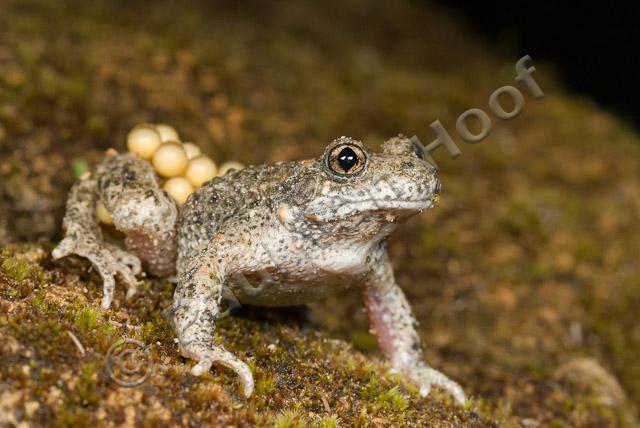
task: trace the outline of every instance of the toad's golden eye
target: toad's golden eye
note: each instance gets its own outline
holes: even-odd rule
[[[341,176],[352,176],[357,174],[364,169],[366,162],[366,153],[360,146],[353,144],[341,144],[331,149],[327,156],[326,162],[329,169],[334,173]]]

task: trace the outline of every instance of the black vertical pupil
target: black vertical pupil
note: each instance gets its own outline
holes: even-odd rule
[[[341,168],[346,172],[347,172],[356,165],[358,161],[356,153],[351,148],[347,147],[340,151],[338,158],[338,162]]]

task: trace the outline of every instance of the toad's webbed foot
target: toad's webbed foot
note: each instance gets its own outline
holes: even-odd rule
[[[135,294],[138,282],[134,274],[140,273],[140,260],[135,256],[112,245],[96,240],[94,236],[84,236],[80,237],[68,234],[52,252],[52,257],[56,259],[73,254],[89,259],[100,275],[103,281],[103,295],[101,307],[107,310],[111,305],[115,290],[115,275],[119,274],[127,286],[127,298]]]
[[[105,242],[104,244],[105,248],[109,250],[116,259],[119,264],[125,265],[129,267],[131,271],[134,275],[139,275],[142,271],[142,264],[139,258],[133,254],[111,243]]]
[[[199,376],[209,371],[213,363],[224,366],[234,371],[239,377],[242,387],[243,395],[247,398],[251,396],[254,388],[254,380],[251,372],[248,366],[230,352],[221,347],[205,343],[189,343],[180,345],[181,353],[184,357],[190,358],[196,360],[197,364],[191,368],[191,373],[195,376]]]
[[[432,386],[438,386],[450,394],[458,404],[463,405],[466,399],[464,392],[460,385],[442,373],[424,364],[419,364],[415,366],[408,368],[403,371],[403,374],[418,386],[420,395],[426,397],[429,393]]]

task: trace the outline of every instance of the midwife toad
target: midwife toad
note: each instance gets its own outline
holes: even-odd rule
[[[102,162],[94,175],[78,182],[71,190],[64,220],[65,238],[53,252],[54,259],[73,254],[89,258],[104,280],[103,308],[108,309],[114,296],[115,273],[119,273],[128,287],[128,296],[135,294],[136,276],[143,269],[162,278],[176,275],[177,285],[172,306],[172,317],[182,355],[198,361],[191,371],[196,376],[209,370],[213,362],[228,367],[239,375],[246,397],[253,391],[253,377],[247,365],[213,340],[214,325],[224,298],[230,294],[242,303],[264,306],[282,306],[304,304],[350,287],[360,287],[371,322],[381,348],[395,370],[402,373],[419,386],[421,394],[426,396],[433,384],[444,388],[461,404],[465,399],[461,387],[423,362],[417,324],[406,298],[396,283],[384,240],[403,220],[434,205],[440,187],[435,170],[424,158],[421,147],[400,136],[384,142],[380,153],[372,153],[361,142],[342,136],[327,146],[323,156],[315,159],[249,167],[211,180],[193,194],[181,208],[162,190],[150,163],[132,154],[113,155]],[[111,214],[115,227],[126,235],[126,251],[104,242],[95,215],[95,206],[99,200]]]

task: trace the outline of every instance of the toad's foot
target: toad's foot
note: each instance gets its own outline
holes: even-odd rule
[[[437,386],[448,392],[458,404],[463,405],[466,400],[464,392],[460,385],[442,373],[426,365],[421,364],[404,371],[404,374],[419,387],[419,392],[421,396],[426,397],[429,393],[432,386]]]
[[[212,364],[215,363],[226,367],[232,370],[239,376],[242,387],[243,395],[247,398],[251,397],[254,387],[254,381],[253,376],[248,366],[228,351],[221,347],[199,343],[189,343],[180,347],[182,356],[194,359],[199,362],[192,368],[191,373],[197,377],[210,370]]]
[[[117,260],[118,263],[128,266],[133,274],[136,275],[140,274],[142,271],[142,266],[141,262],[139,258],[133,254],[113,244],[109,243],[102,244],[106,247]]]
[[[99,243],[95,240],[88,237],[86,239],[67,236],[60,243],[52,252],[53,259],[58,259],[73,254],[89,259],[102,278],[104,291],[101,306],[105,310],[109,308],[113,299],[115,290],[115,275],[119,273],[126,284],[128,288],[127,297],[134,296],[137,286],[137,280],[135,275],[141,271],[140,260],[135,256],[129,253],[112,245]]]
[[[365,305],[382,351],[390,360],[395,371],[402,373],[419,387],[421,396],[427,396],[433,385],[438,386],[450,393],[458,404],[464,404],[465,396],[461,387],[442,373],[428,366],[423,360],[420,343],[420,336],[416,328],[418,323],[411,311],[409,303],[401,289],[395,282],[392,266],[384,246],[380,246],[373,254],[371,260],[371,268],[368,284],[364,291]]]

